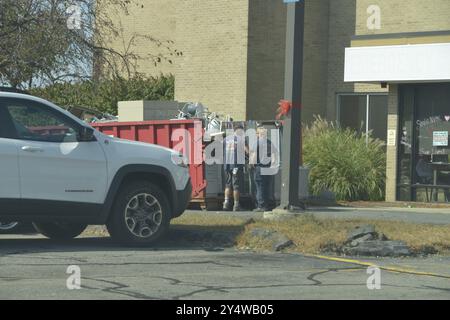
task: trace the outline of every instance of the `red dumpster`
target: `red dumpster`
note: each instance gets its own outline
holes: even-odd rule
[[[189,158],[190,173],[193,189],[193,199],[199,201],[205,200],[207,183],[206,178],[205,165],[202,158],[204,146],[203,139],[203,135],[204,131],[200,120],[163,120],[161,121],[123,122],[96,123],[91,125],[104,134],[124,139],[149,143],[175,149],[182,152],[185,156]],[[179,149],[181,143],[185,147]]]

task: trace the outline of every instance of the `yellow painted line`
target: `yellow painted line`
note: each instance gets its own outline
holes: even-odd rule
[[[370,267],[371,266],[376,266],[382,270],[390,271],[391,272],[409,274],[423,276],[439,277],[440,278],[450,279],[450,275],[446,275],[434,273],[417,271],[403,268],[399,267],[379,266],[373,263],[366,262],[358,260],[352,259],[325,256],[321,255],[306,255],[304,256],[320,259],[331,261],[349,263]]]

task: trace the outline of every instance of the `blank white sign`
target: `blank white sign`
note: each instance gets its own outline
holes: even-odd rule
[[[387,46],[361,47],[346,48],[345,53],[345,82],[352,82],[418,82],[450,81],[450,43],[444,43],[440,44],[432,44]]]

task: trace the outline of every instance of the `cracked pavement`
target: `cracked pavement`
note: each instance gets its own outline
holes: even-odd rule
[[[382,271],[381,290],[368,290],[366,284],[368,276],[366,267],[351,263],[324,260],[292,254],[242,252],[230,249],[192,247],[182,241],[162,243],[155,248],[137,249],[118,247],[107,238],[81,238],[68,243],[53,243],[39,236],[0,235],[0,299],[194,299],[357,299],[450,299],[450,278],[443,278]],[[433,266],[433,271],[446,272],[450,263],[450,257],[431,257],[427,259],[407,259],[408,266]],[[68,290],[66,286],[68,276],[66,272],[68,265],[78,265],[81,269],[81,290]],[[385,265],[399,262],[394,260],[385,259],[379,261],[372,259],[373,264]]]

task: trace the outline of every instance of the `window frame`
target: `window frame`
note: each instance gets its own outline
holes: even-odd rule
[[[340,98],[344,96],[353,96],[366,97],[366,106],[365,110],[366,114],[365,123],[365,131],[364,133],[366,137],[367,143],[369,138],[368,134],[370,130],[369,126],[370,124],[370,97],[373,96],[383,96],[388,97],[390,93],[386,92],[346,92],[342,93],[337,93],[336,96],[336,117],[338,125],[341,126],[341,100]]]

